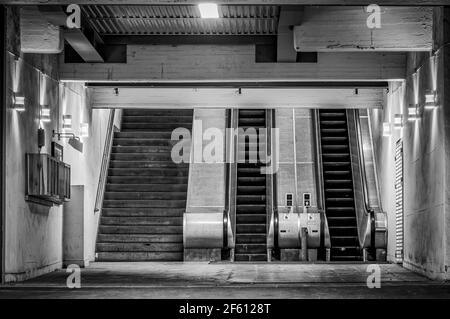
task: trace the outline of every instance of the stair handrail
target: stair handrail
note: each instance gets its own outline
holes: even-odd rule
[[[109,165],[110,157],[115,129],[114,121],[115,122],[116,111],[114,108],[110,110],[108,121],[102,158],[98,183],[95,203],[94,208],[94,213],[98,212],[102,210],[103,200],[105,191]]]
[[[331,248],[331,244],[330,235],[326,213],[326,206],[324,192],[324,180],[322,160],[321,141],[320,125],[320,121],[319,110],[316,109],[312,111],[313,120],[312,120],[314,136],[314,151],[316,166],[315,164],[316,183],[317,201],[318,211],[321,215],[321,245],[320,245],[322,249]]]

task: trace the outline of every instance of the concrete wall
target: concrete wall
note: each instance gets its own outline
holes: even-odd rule
[[[56,56],[48,55],[20,54],[20,46],[18,9],[8,7],[7,54],[7,89],[6,148],[7,157],[6,170],[6,186],[5,281],[23,280],[61,267],[63,260],[63,206],[49,207],[25,201],[25,153],[37,153],[37,131],[40,125],[45,129],[46,145],[42,149],[42,153],[51,153],[51,141],[55,140],[64,147],[64,161],[71,165],[71,185],[85,185],[86,207],[84,214],[86,240],[84,244],[87,259],[93,260],[98,216],[95,215],[93,210],[109,111],[105,110],[90,110],[89,97],[81,84],[59,83],[57,71],[58,65]],[[52,138],[52,130],[62,131],[62,114],[72,114],[73,133],[79,135],[79,122],[87,122],[90,126],[90,137],[81,139],[85,146],[82,154],[68,145],[67,140],[58,141]],[[11,95],[13,89],[26,97],[26,111],[18,112],[12,109]],[[42,101],[51,108],[51,123],[39,123],[39,95]],[[41,94],[39,94],[39,70],[45,74]],[[18,72],[14,72],[14,56],[20,56]]]
[[[278,208],[281,213],[287,211],[285,198],[287,193],[294,194],[295,209],[299,212],[303,210],[302,193],[311,193],[311,206],[316,207],[317,203],[315,173],[315,166],[313,137],[314,137],[312,117],[311,118],[312,110],[303,109],[281,108],[276,110],[275,117],[276,128],[279,128],[280,136],[280,143],[279,170],[277,174],[277,194]]]
[[[373,110],[369,113],[373,130],[376,161],[381,164],[378,168],[382,201],[382,205],[388,216],[388,260],[395,261],[395,191],[394,187],[395,169],[395,144],[399,139],[403,139],[404,155],[404,258],[403,265],[407,268],[417,271],[435,279],[443,279],[448,278],[447,268],[449,263],[448,256],[445,251],[446,242],[449,240],[450,232],[445,222],[449,212],[446,202],[446,188],[445,177],[447,170],[445,151],[445,142],[449,137],[445,132],[444,121],[446,117],[442,103],[436,110],[427,110],[423,108],[424,95],[427,90],[437,89],[440,102],[443,97],[443,79],[439,74],[443,68],[442,52],[438,51],[434,59],[428,54],[418,54],[412,53],[408,55],[408,77],[404,83],[391,83],[386,107],[382,110]],[[393,122],[395,114],[402,114],[407,118],[408,106],[420,104],[420,119],[416,121],[410,121],[404,120],[404,128],[400,130],[394,130],[390,137],[382,137],[382,130],[383,122]]]

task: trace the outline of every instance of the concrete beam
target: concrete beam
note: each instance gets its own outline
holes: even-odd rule
[[[97,82],[206,82],[273,81],[384,81],[398,79],[404,79],[406,58],[404,53],[319,53],[317,63],[255,63],[255,45],[191,45],[169,46],[165,45],[151,46],[140,46],[128,45],[127,50],[127,63],[121,64],[94,64],[60,63],[60,79],[68,81]]]
[[[368,29],[367,18],[371,15],[361,6],[353,7],[305,7],[305,21],[294,28],[294,39],[296,51],[315,51],[319,52],[342,51],[428,51],[432,50],[433,9],[429,7],[381,7],[381,28]]]
[[[95,42],[88,37],[82,29],[73,28],[73,29],[64,29],[64,38],[85,62],[90,62],[95,63],[104,62],[103,58],[97,50]],[[48,22],[55,26],[62,26],[66,25],[67,14],[63,11],[61,6],[42,6],[38,6],[39,11]],[[93,30],[89,30],[93,37],[90,38],[101,39]]]
[[[64,42],[62,31],[59,27],[49,23],[34,5],[29,7],[24,7],[20,9],[20,35],[21,51],[25,53],[48,54],[57,54],[63,52]]]
[[[226,5],[369,5],[374,3],[374,0],[279,0],[216,0],[214,3]],[[97,4],[108,5],[181,5],[193,5],[206,2],[212,2],[209,0],[187,0],[180,2],[180,0],[46,0],[45,4],[51,5],[57,4],[61,5],[76,4],[89,4],[93,5]],[[448,5],[448,0],[402,0],[401,4],[405,6],[441,6]],[[43,4],[43,0],[0,0],[0,3],[11,5],[20,5]],[[399,6],[399,0],[379,0],[375,2],[380,6],[386,5]]]
[[[92,108],[99,108],[225,108],[304,108],[382,108],[384,103],[386,90],[382,88],[361,88],[357,90],[348,88],[298,88],[268,89],[244,88],[240,90],[229,88],[120,88],[117,96],[112,88],[99,88],[90,88],[92,95]]]
[[[294,47],[294,40],[293,27],[300,24],[302,20],[304,10],[304,6],[282,6],[280,10],[280,14],[278,23],[277,46],[277,62],[296,62],[296,57],[297,53]]]
[[[105,61],[97,50],[94,43],[92,43],[84,33],[79,29],[73,28],[75,29],[68,29],[64,31],[64,38],[81,57],[85,62],[96,63],[100,63]]]

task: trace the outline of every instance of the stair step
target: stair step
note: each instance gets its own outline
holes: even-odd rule
[[[108,171],[109,176],[162,176],[167,177],[171,176],[172,177],[176,176],[180,177],[184,176],[188,176],[189,171],[188,168],[110,168]]]
[[[236,222],[240,224],[265,224],[266,222],[266,215],[264,214],[236,214]]]
[[[334,236],[351,236],[349,235],[357,236],[357,229],[356,225],[354,226],[333,226],[329,225],[329,228],[330,236],[336,237]],[[333,242],[331,242],[332,248],[333,246]]]
[[[251,243],[266,244],[267,238],[266,239],[266,234],[236,234],[236,244],[249,244]]]
[[[327,216],[328,214],[341,213],[351,213],[354,217],[355,208],[353,207],[341,207],[333,206],[329,206],[326,208]]]
[[[191,130],[193,124],[189,123],[122,123],[121,126],[121,130],[124,131],[151,131],[149,132],[158,131],[172,131],[178,128],[185,128]]]
[[[100,243],[183,243],[183,235],[181,234],[121,234],[98,234],[97,242]]]
[[[330,238],[333,243],[334,247],[354,248],[359,246],[359,241],[357,237],[351,236],[334,236]]]
[[[107,184],[105,191],[106,193],[111,192],[122,192],[126,193],[139,192],[159,192],[164,193],[166,192],[171,193],[173,192],[182,194],[186,198],[187,184],[179,184],[181,185],[173,184]]]
[[[335,194],[336,193],[352,193],[353,191],[353,189],[349,188],[326,188],[325,191],[325,193]]]
[[[155,207],[147,208],[126,208],[120,207],[118,208],[102,208],[102,216],[107,217],[111,217],[115,216],[120,217],[135,217],[133,216],[140,217],[138,216],[147,217],[182,217],[185,210],[185,208],[159,208]]]
[[[250,177],[241,176],[238,176],[237,181],[238,179],[238,185],[241,186],[252,186],[256,185],[258,186],[265,185],[266,181],[266,176],[262,175],[258,176]]]
[[[239,213],[243,212],[244,213],[260,213],[265,214],[266,212],[266,205],[264,204],[253,204],[247,205],[249,204],[240,204],[236,205],[236,212]]]
[[[266,244],[238,244],[236,245],[235,246],[235,254],[266,254],[267,252],[267,248]]]
[[[324,136],[326,137],[321,137],[321,139],[322,143],[327,142],[343,142],[348,143],[348,138],[345,136]]]
[[[163,227],[156,225],[147,226],[149,225],[109,225],[100,225],[99,230],[101,234],[181,234],[183,230],[183,226],[165,226]]]
[[[265,254],[235,254],[235,261],[240,262],[244,262],[263,261],[267,261],[267,255]]]
[[[182,200],[186,198],[186,192],[138,192],[140,191],[132,192],[113,192],[107,191],[109,192],[105,192],[104,199],[107,200]]]
[[[261,203],[265,204],[266,200],[266,196],[264,195],[237,195],[236,201],[238,205],[243,204],[261,204]]]
[[[173,163],[172,159],[171,154],[170,152],[154,152],[150,153],[111,153],[110,160],[113,161],[149,161],[147,162],[154,161],[165,161]]]
[[[181,242],[179,243],[97,243],[97,251],[100,252],[156,252],[160,251],[171,252],[183,252],[183,243]]]
[[[98,255],[97,260],[106,262],[111,261],[131,262],[136,261],[179,261],[183,260],[183,252],[165,252],[162,251],[158,252],[99,252]]]
[[[176,116],[158,115],[160,116],[148,115],[136,115],[124,114],[122,117],[122,123],[141,123],[156,124],[160,123],[175,124],[181,124],[192,125],[192,115],[185,116],[181,115]]]
[[[352,226],[356,227],[357,223],[356,222],[356,217],[354,216],[327,216],[328,223],[329,227],[340,226]]]
[[[349,162],[350,153],[346,152],[340,152],[338,153],[322,153],[322,157],[324,157],[323,163],[324,162],[328,162],[329,160],[327,159],[332,159],[335,161],[342,161]]]
[[[118,207],[116,208],[136,207],[134,208],[143,207],[153,207],[186,208],[186,200],[108,200],[104,200],[103,207],[107,208]]]
[[[265,234],[266,232],[266,224],[237,224],[236,227],[236,232],[239,233],[254,234],[256,233],[261,234]]]
[[[134,184],[132,185],[141,184],[187,184],[188,180],[188,176],[180,176],[182,177],[174,176],[165,177],[151,176],[110,176],[106,179],[108,184]]]
[[[265,117],[265,110],[259,110],[255,109],[257,110],[239,110],[239,118],[252,117]]]
[[[133,153],[165,153],[170,154],[173,147],[169,146],[113,146],[112,149],[112,153],[128,153],[126,154]]]
[[[262,195],[260,194],[264,195],[266,194],[266,190],[265,186],[246,186],[238,185],[237,190],[237,195],[244,194],[252,194],[257,195],[255,194]]]
[[[124,109],[123,111],[123,115],[126,116],[171,116],[175,117],[182,116],[193,116],[193,109]]]
[[[131,216],[123,217],[119,217],[101,216],[101,224],[106,226],[107,225],[127,226],[128,225],[145,225],[152,226],[150,225],[161,226],[183,226],[183,218],[181,217],[134,217],[136,216],[130,217]]]
[[[166,139],[159,139],[139,138],[114,138],[113,141],[113,146],[161,146],[174,147],[172,146],[179,142],[178,140],[173,140],[165,138]]]
[[[336,170],[330,171],[328,170],[323,172],[324,175],[333,176],[346,176],[351,175],[351,171],[347,170],[344,170],[340,171]]]
[[[115,132],[114,135],[114,139],[118,138],[129,139],[171,139],[172,131],[164,130],[162,131],[143,132],[141,131]]]
[[[187,163],[181,163],[177,164],[172,161],[150,161],[152,162],[146,161],[125,161],[114,160],[110,161],[110,168],[166,168],[189,169],[189,164]]]

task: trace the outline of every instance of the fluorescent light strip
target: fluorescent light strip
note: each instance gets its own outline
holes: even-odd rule
[[[218,8],[217,4],[211,3],[202,3],[197,5],[200,11],[201,18],[219,18],[219,15]]]

